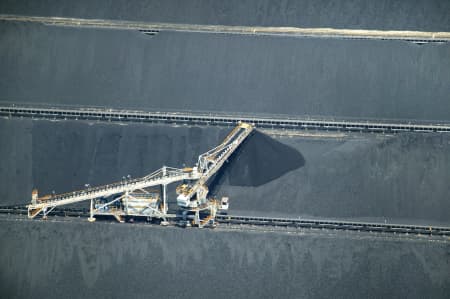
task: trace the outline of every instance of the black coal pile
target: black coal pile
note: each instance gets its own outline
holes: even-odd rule
[[[215,194],[222,185],[243,186],[251,186],[255,187],[260,186],[280,177],[289,172],[305,165],[305,160],[302,154],[295,149],[278,141],[259,131],[255,130],[233,154],[217,175],[213,179],[209,185],[211,193]]]

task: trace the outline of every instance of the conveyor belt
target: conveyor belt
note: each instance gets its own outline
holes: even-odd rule
[[[248,225],[267,226],[306,228],[322,229],[343,230],[390,233],[425,235],[435,235],[450,236],[450,227],[427,226],[421,225],[388,224],[384,223],[354,222],[307,219],[285,218],[252,217],[250,216],[231,216],[219,215],[215,217],[219,223],[236,224]]]
[[[238,26],[216,25],[189,24],[171,23],[156,23],[137,21],[93,19],[58,17],[11,15],[1,14],[0,21],[27,22],[56,26],[64,26],[81,28],[85,28],[131,30],[138,30],[144,33],[154,35],[161,31],[191,32],[217,34],[233,34],[259,36],[277,36],[298,37],[321,38],[356,39],[381,40],[399,40],[417,43],[445,43],[450,41],[450,32],[433,32],[417,31],[395,30],[375,30],[328,28],[275,27],[259,26]]]
[[[168,184],[187,179],[195,179],[199,178],[191,173],[186,173],[179,169],[167,167],[164,167],[151,174],[141,178],[123,181],[107,185],[100,186],[62,194],[53,195],[49,198],[44,200],[37,199],[35,203],[28,205],[29,211],[37,211],[34,213],[30,213],[29,216],[32,217],[36,216],[42,209],[54,208],[58,206],[76,203],[92,199],[103,197],[107,197],[112,195],[134,190],[146,188],[153,186]]]
[[[450,227],[437,226],[396,224],[361,222],[340,221],[330,220],[310,219],[288,218],[256,217],[248,216],[216,215],[216,221],[221,224],[236,225],[242,225],[243,230],[247,226],[280,227],[318,229],[324,229],[342,231],[350,231],[373,232],[397,234],[424,235],[443,236],[450,236]],[[48,215],[53,215],[69,217],[89,217],[89,209],[71,208],[56,208]],[[27,215],[28,211],[26,206],[0,206],[0,213],[5,214]],[[178,219],[174,218],[171,224],[176,225]]]
[[[87,108],[54,108],[32,107],[4,105],[0,107],[0,115],[10,117],[27,117],[49,119],[74,119],[106,121],[164,123],[177,124],[233,126],[240,121],[250,123],[259,128],[275,128],[301,130],[315,130],[338,131],[380,133],[415,132],[427,132],[450,133],[450,124],[396,123],[390,122],[331,120],[320,120],[296,118],[278,118],[224,115],[216,114],[176,112],[153,112],[122,110]]]

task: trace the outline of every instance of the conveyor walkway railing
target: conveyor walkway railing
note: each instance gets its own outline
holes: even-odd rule
[[[178,196],[177,202],[180,206],[187,207],[193,207],[195,208],[202,204],[205,204],[207,200],[206,196],[207,192],[206,184],[209,179],[214,176],[227,160],[236,150],[250,134],[253,130],[252,126],[246,123],[239,123],[226,137],[220,145],[205,153],[199,156],[198,163],[198,168],[200,172],[199,180],[186,192]],[[191,200],[196,193],[197,197],[197,200],[193,202]]]
[[[42,211],[46,215],[50,211],[56,207],[64,205],[76,203],[97,198],[104,197],[140,189],[161,185],[167,185],[174,182],[190,179],[198,179],[198,175],[193,172],[184,172],[183,170],[169,167],[162,167],[162,168],[144,177],[130,180],[126,180],[107,185],[99,186],[62,194],[53,195],[35,199],[28,207],[28,217],[33,218]]]
[[[129,122],[140,122],[179,124],[232,126],[240,122],[250,123],[256,127],[263,128],[278,128],[283,129],[306,130],[344,131],[353,132],[388,133],[407,132],[450,133],[450,123],[422,123],[418,122],[412,123],[397,122],[391,121],[365,121],[313,119],[305,118],[273,117],[242,116],[184,112],[155,112],[92,108],[64,108],[60,107],[56,108],[9,105],[4,104],[0,106],[0,116],[15,117],[25,117],[51,119],[70,119]]]

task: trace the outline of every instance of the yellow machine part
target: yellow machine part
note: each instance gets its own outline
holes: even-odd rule
[[[190,188],[191,189],[189,185],[187,184],[182,184],[178,186],[177,185],[176,192],[178,194],[183,194],[189,192]]]

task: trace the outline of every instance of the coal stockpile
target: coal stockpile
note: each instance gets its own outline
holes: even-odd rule
[[[295,1],[283,0],[274,1],[266,0],[231,0],[227,1],[205,0],[167,0],[163,1],[153,0],[138,1],[82,0],[74,2],[69,0],[57,1],[5,0],[0,3],[0,13],[7,14],[18,14],[48,16],[75,17],[101,19],[118,19],[157,22],[165,22],[199,24],[241,25],[254,26],[319,27],[367,29],[445,31],[450,30],[449,1],[443,0],[414,1],[364,0],[342,0],[338,3],[331,0],[299,0]]]
[[[305,158],[305,166],[293,171],[279,179],[256,188],[246,188],[230,186],[222,189],[222,194],[235,198],[232,207],[244,214],[251,213],[287,215],[286,213],[302,216],[312,216],[324,218],[349,217],[364,220],[417,223],[430,223],[435,221],[448,224],[450,220],[450,204],[447,199],[450,189],[446,179],[450,177],[449,164],[450,137],[438,134],[406,134],[393,135],[364,135],[352,134],[335,138],[305,137],[282,137],[278,139],[299,150]]]
[[[427,235],[367,232],[357,225],[340,230],[285,227],[273,225],[219,224],[215,229],[185,228],[152,224],[143,219],[126,219],[134,223],[121,223],[99,216],[94,224],[76,217],[51,216],[47,219],[0,213],[0,298],[446,298],[450,292],[450,262],[449,239],[433,234],[431,226],[450,226],[450,135],[443,133],[400,132],[393,134],[273,129],[257,130],[234,154],[208,187],[215,198],[230,197],[229,215],[320,219],[316,222],[342,220],[427,225]],[[26,22],[0,21],[0,105],[70,106],[194,113],[253,116],[404,123],[449,123],[450,42],[423,43],[415,41],[318,38],[163,31],[147,35],[138,31],[54,26]],[[40,194],[61,193],[144,176],[165,165],[180,168],[194,166],[199,155],[219,144],[232,127],[187,122],[183,125],[111,121],[51,120],[9,117],[0,118],[0,205],[28,204],[34,187]],[[323,0],[275,1],[153,0],[133,1],[117,0],[44,1],[6,0],[0,2],[0,14],[108,19],[186,24],[264,26],[287,26],[393,30],[450,31],[450,2],[443,0],[417,1]],[[170,213],[177,209],[174,183],[167,188]]]
[[[293,170],[304,166],[305,162],[304,157],[295,149],[277,141],[270,137],[256,130],[251,138],[239,148],[232,161],[230,161],[231,165],[229,169],[229,184],[237,186],[260,186],[280,177],[286,173]]]
[[[278,141],[258,131],[254,131],[229,159],[227,165],[226,163],[210,184],[210,192],[214,194],[217,186],[222,184],[226,181],[229,185],[238,186],[251,186],[255,187],[263,185],[282,176],[288,172],[301,167],[305,164],[304,157],[297,150]]]
[[[70,121],[57,122],[22,120],[1,120],[1,132],[5,142],[0,149],[2,154],[7,157],[0,170],[2,180],[11,184],[1,184],[2,201],[13,203],[24,203],[29,200],[30,190],[36,186],[43,195],[54,191],[58,193],[82,189],[87,184],[94,186],[120,181],[125,176],[139,177],[149,174],[164,165],[178,167],[194,165],[198,156],[220,142],[228,130],[216,130],[205,135],[204,129],[194,127],[188,128],[180,128],[165,126],[118,125]]]
[[[25,203],[29,197],[29,192],[24,190],[32,190],[32,164],[33,166],[32,147],[31,120],[13,121],[7,121],[1,119],[0,131],[1,137],[0,156],[3,157],[0,166],[0,200],[2,205]]]
[[[446,135],[409,133],[393,135],[361,134],[311,135],[298,133],[289,135],[265,135],[258,132],[252,144],[252,136],[237,155],[232,157],[212,189],[215,196],[230,196],[230,214],[253,214],[271,216],[341,218],[422,224],[450,223],[450,204],[448,200],[450,172],[449,166],[450,137]],[[31,189],[37,187],[43,195],[54,190],[58,193],[81,189],[87,182],[93,186],[118,181],[129,174],[133,177],[139,177],[150,173],[164,165],[176,167],[193,166],[199,155],[219,144],[231,128],[127,124],[86,122],[82,121],[61,121],[1,119],[0,125],[3,143],[1,153],[4,160],[0,168],[0,179],[6,183],[0,186],[2,204],[29,203]],[[245,171],[257,172],[256,178],[249,178],[244,175]],[[171,194],[172,203],[176,194]]]
[[[2,243],[0,247],[0,289],[4,298],[65,298],[72,297],[95,298],[123,298],[131,295],[135,298],[206,298],[409,298],[446,298],[450,290],[450,266],[448,257],[449,247],[446,241],[384,237],[364,233],[330,234],[312,231],[299,234],[288,234],[280,232],[234,231],[219,228],[215,230],[187,229],[126,224],[92,223],[85,221],[18,221],[0,217]]]
[[[100,106],[110,108],[128,108],[141,110],[200,111],[270,115],[279,114],[298,117],[315,116],[328,118],[393,119],[431,121],[449,121],[450,102],[448,98],[450,87],[447,80],[450,76],[450,44],[435,44],[419,45],[403,41],[348,40],[241,36],[236,35],[162,32],[152,37],[133,31],[83,29],[55,27],[32,24],[3,22],[0,28],[0,101],[35,104]]]

